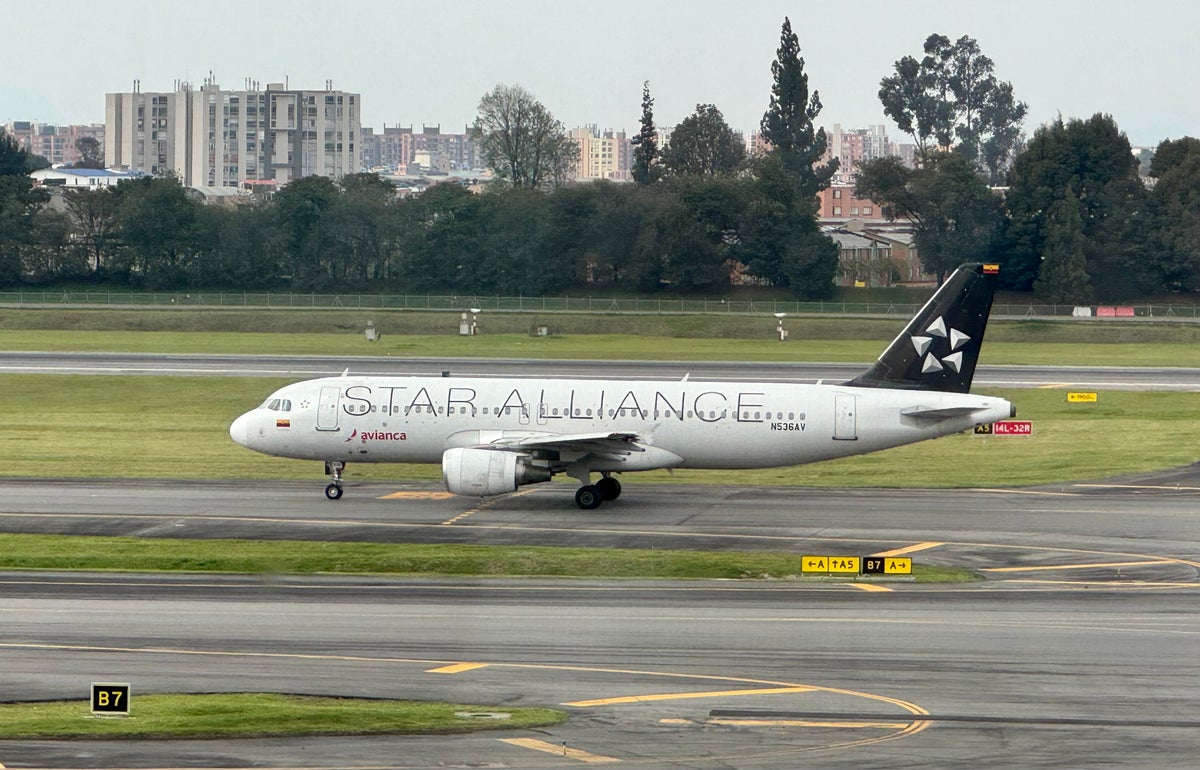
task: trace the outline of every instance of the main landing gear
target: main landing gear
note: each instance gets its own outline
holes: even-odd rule
[[[617,499],[621,492],[621,485],[618,480],[608,475],[604,475],[596,484],[586,483],[576,491],[575,500],[577,507],[586,510],[592,510],[598,508],[602,502]]]
[[[343,496],[342,479],[342,473],[346,464],[341,461],[326,461],[325,466],[326,474],[330,476],[333,481],[325,487],[325,495],[329,500],[334,501],[338,500]]]

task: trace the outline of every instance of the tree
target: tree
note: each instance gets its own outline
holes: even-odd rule
[[[1092,301],[1092,292],[1085,264],[1083,225],[1078,198],[1068,189],[1065,196],[1055,202],[1048,213],[1042,263],[1034,287],[1035,294],[1044,301],[1057,304],[1086,304]]]
[[[999,200],[961,155],[943,152],[929,155],[921,168],[908,169],[897,158],[881,158],[861,164],[854,195],[878,201],[892,215],[903,216],[915,220],[914,238],[924,270],[937,274],[939,283],[960,263],[990,260],[1000,233],[1003,219]]]
[[[825,164],[819,164],[827,149],[827,139],[823,128],[815,128],[814,123],[822,108],[818,92],[814,90],[809,97],[808,81],[797,37],[792,31],[789,18],[785,17],[781,31],[781,43],[771,68],[774,82],[768,108],[762,118],[760,127],[765,138],[774,150],[780,153],[785,169],[796,178],[800,196],[814,196],[827,187],[839,165],[836,158]]]
[[[1149,176],[1160,179],[1176,167],[1195,155],[1200,154],[1200,139],[1192,137],[1184,137],[1178,140],[1164,140],[1157,146],[1150,163]]]
[[[943,35],[931,34],[923,45],[925,56],[919,61],[909,55],[894,63],[894,74],[882,79],[879,94],[886,115],[892,118],[898,127],[913,137],[922,160],[937,148],[948,149],[952,147],[982,172],[986,171],[996,183],[1019,141],[1021,124],[1027,112],[1026,103],[1014,101],[1011,84],[996,80],[993,61],[982,53],[976,40],[965,35],[953,43]]]
[[[191,261],[199,251],[196,225],[200,204],[190,198],[176,177],[145,177],[124,181],[117,187],[117,220],[122,239],[132,260],[129,266],[131,274],[150,288],[159,289],[179,288],[185,285]]]
[[[1200,141],[1189,136],[1178,140],[1160,142],[1151,162],[1151,173],[1158,179],[1150,194],[1154,216],[1154,241],[1156,245],[1156,266],[1164,288],[1177,291],[1200,291]]]
[[[683,120],[673,131],[663,154],[663,164],[670,174],[677,176],[728,174],[738,170],[745,156],[744,144],[725,121],[721,112],[712,104],[699,104],[694,113]]]
[[[96,169],[105,169],[103,147],[98,140],[93,137],[81,137],[75,141],[75,146],[80,155],[80,160],[73,165],[77,168]]]
[[[84,253],[88,269],[92,275],[98,278],[106,278],[111,269],[118,242],[117,213],[118,198],[114,191],[108,188],[100,190],[63,190],[63,197],[66,208],[72,219],[77,239]]]
[[[280,267],[284,274],[290,276],[297,288],[310,289],[319,287],[336,274],[331,265],[334,243],[328,219],[338,202],[339,190],[331,180],[322,176],[307,176],[292,181],[278,191],[272,201],[279,232]]]
[[[640,132],[630,141],[634,148],[631,175],[636,183],[644,186],[656,181],[659,175],[659,170],[656,164],[659,154],[658,137],[653,118],[653,100],[650,96],[649,81],[644,81]]]
[[[33,171],[48,167],[51,165],[44,157],[31,154],[23,148],[17,140],[6,132],[4,128],[0,125],[0,176],[24,176]]]
[[[798,297],[806,299],[824,299],[832,294],[839,261],[839,250],[835,242],[820,230],[817,222],[818,200],[816,196],[801,195],[793,174],[785,168],[780,153],[773,152],[755,160],[751,167],[753,174],[743,182],[747,187],[744,210],[738,231],[738,247],[734,255],[753,275],[770,281],[773,285],[788,288]]]
[[[1006,202],[1009,213],[1008,238],[1010,245],[1001,275],[1007,285],[1027,291],[1034,283],[1045,252],[1049,211],[1069,191],[1077,198],[1081,215],[1086,271],[1099,298],[1118,299],[1155,290],[1160,284],[1152,253],[1152,222],[1146,207],[1147,193],[1138,175],[1138,164],[1127,139],[1110,116],[1097,114],[1086,120],[1074,119],[1065,122],[1060,118],[1037,129],[1010,171]]]
[[[390,277],[393,262],[398,254],[397,242],[399,233],[395,187],[377,174],[361,173],[343,176],[338,183],[339,193],[324,222],[328,229],[336,262],[331,267],[333,274],[343,280],[364,283]]]
[[[479,113],[472,130],[477,140],[481,142],[483,160],[497,175],[515,187],[538,189],[562,184],[571,174],[577,163],[578,145],[567,134],[562,124],[531,94],[519,86],[498,85],[482,98],[478,107]]]

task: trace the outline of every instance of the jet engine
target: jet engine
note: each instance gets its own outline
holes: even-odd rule
[[[551,472],[547,468],[534,466],[531,456],[510,451],[456,447],[447,450],[443,455],[442,461],[443,475],[447,490],[453,494],[469,496],[490,496],[513,492],[518,486],[551,480]]]

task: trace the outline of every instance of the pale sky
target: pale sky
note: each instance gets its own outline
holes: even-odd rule
[[[1058,116],[1086,118],[1098,112],[1111,114],[1134,146],[1155,146],[1161,139],[1200,136],[1200,105],[1195,80],[1200,71],[1200,4],[1187,0],[855,0],[851,2],[699,0],[390,0],[57,0],[51,3],[8,2],[3,5],[4,43],[0,48],[0,121],[29,120],[50,123],[103,123],[105,92],[131,91],[134,78],[144,91],[171,91],[177,79],[200,85],[211,71],[223,89],[243,90],[248,79],[319,91],[331,79],[335,89],[361,93],[363,126],[440,124],[444,132],[457,133],[474,120],[479,98],[499,83],[521,85],[569,128],[589,124],[636,133],[639,123],[642,82],[649,79],[657,125],[673,126],[702,103],[714,103],[735,130],[754,131],[771,95],[771,68],[785,15],[797,33],[809,80],[825,105],[817,123],[854,128],[883,123],[893,141],[906,138],[882,113],[877,94],[880,81],[905,54],[919,58],[927,35],[972,36],[995,63],[995,71],[1029,107],[1025,134]]]

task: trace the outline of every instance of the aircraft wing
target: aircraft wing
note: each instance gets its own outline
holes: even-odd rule
[[[585,453],[604,455],[620,455],[647,451],[637,443],[641,438],[638,434],[622,432],[598,432],[592,433],[558,434],[545,434],[500,440],[485,446],[512,449],[548,449],[562,452]]]

